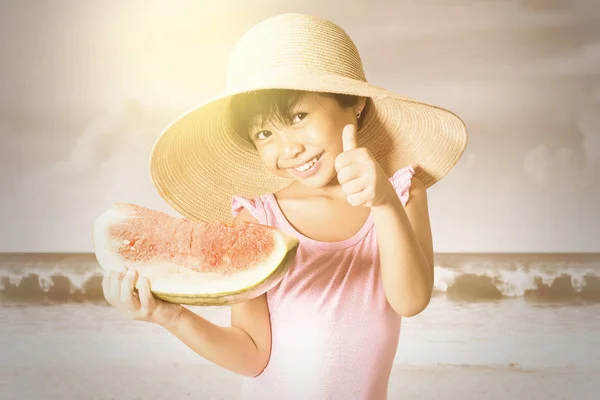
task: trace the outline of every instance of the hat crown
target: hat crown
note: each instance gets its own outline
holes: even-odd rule
[[[254,26],[243,35],[234,48],[229,59],[227,75],[227,86],[231,88],[242,86],[256,80],[260,76],[271,74],[301,72],[305,74],[332,75],[366,81],[361,58],[355,44],[344,30],[332,22],[310,15],[291,13],[269,18]]]

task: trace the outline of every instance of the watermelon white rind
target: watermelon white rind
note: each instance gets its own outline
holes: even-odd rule
[[[152,291],[155,297],[172,303],[205,306],[222,306],[229,305],[248,300],[259,296],[265,293],[277,284],[293,263],[296,253],[297,247],[295,247],[287,252],[284,258],[272,273],[262,281],[255,284],[255,285],[229,292],[213,293],[174,293],[174,291],[166,291],[154,288]]]
[[[120,272],[127,268],[137,270],[139,275],[148,278],[153,296],[169,302],[188,305],[209,306],[229,305],[254,298],[268,291],[280,281],[293,263],[299,240],[267,225],[245,223],[238,227],[230,227],[217,223],[195,223],[135,205],[119,203],[105,211],[94,221],[93,232],[94,253],[102,270]],[[210,265],[202,246],[217,246],[219,258]],[[223,248],[220,238],[227,244],[233,242],[233,247]],[[242,264],[249,257],[254,261],[248,265]],[[243,256],[246,250],[252,252],[251,256]],[[173,235],[167,241],[164,232]],[[254,247],[249,246],[254,239],[258,244]],[[236,270],[231,265],[238,265]]]

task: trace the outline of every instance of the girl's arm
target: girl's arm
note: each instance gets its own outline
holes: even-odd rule
[[[245,302],[232,305],[231,310],[231,327],[223,327],[212,323],[184,307],[176,319],[163,326],[199,355],[220,366],[239,374],[252,377],[260,374],[267,365],[270,355],[271,341],[270,318],[265,294]],[[234,225],[244,221],[257,222],[245,208],[235,219]]]
[[[409,198],[405,208],[394,191],[393,186],[389,184],[390,195],[385,197],[390,200],[371,208],[377,235],[380,254],[381,271],[384,290],[389,303],[396,312],[403,316],[410,317],[418,314],[426,308],[430,301],[433,289],[434,276],[433,261],[433,248],[426,192],[425,187],[421,181],[413,176],[409,193]]]
[[[402,316],[413,316],[424,310],[429,303],[433,289],[433,250],[425,186],[416,177],[412,177],[408,203],[404,207],[393,186],[379,164],[375,160],[368,149],[358,146],[356,124],[347,124],[342,131],[342,153],[336,157],[335,166],[338,173],[337,178],[349,204],[357,206],[362,205],[370,207],[377,235],[383,285],[387,299],[393,309]]]
[[[179,317],[171,323],[163,326],[199,355],[212,362],[235,373],[251,377],[259,375],[265,367],[268,361],[270,349],[270,331],[268,311],[264,295],[246,302],[232,306],[232,326],[224,327],[214,324],[184,307]]]

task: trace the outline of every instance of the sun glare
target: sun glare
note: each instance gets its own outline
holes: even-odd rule
[[[204,100],[221,90],[225,82],[226,65],[228,56],[236,41],[243,32],[260,18],[257,13],[243,7],[241,1],[212,2],[206,1],[192,1],[173,3],[155,1],[140,3],[134,2],[130,3],[124,2],[101,10],[101,15],[94,14],[97,29],[92,33],[97,44],[94,54],[95,60],[90,60],[100,71],[104,79],[110,81],[112,87],[119,87],[124,96],[135,96],[150,104],[179,108]]]

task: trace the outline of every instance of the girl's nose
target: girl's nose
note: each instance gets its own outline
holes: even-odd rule
[[[288,159],[293,159],[305,149],[302,144],[296,140],[296,138],[289,134],[283,134],[279,142],[279,148],[280,154],[283,158]]]
[[[303,151],[303,146],[299,143],[295,141],[291,142],[285,142],[282,144],[281,153],[282,157],[288,159],[293,159],[299,154]]]

